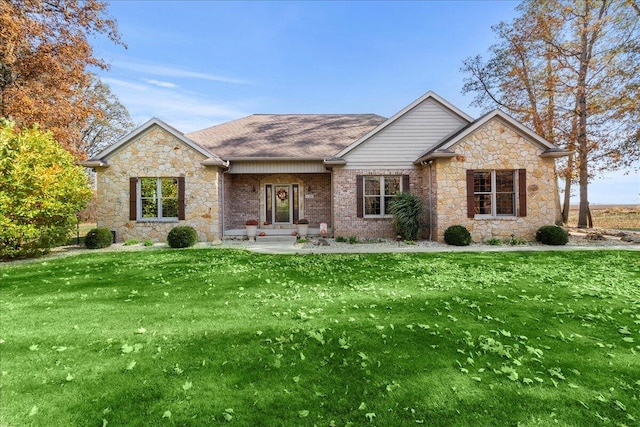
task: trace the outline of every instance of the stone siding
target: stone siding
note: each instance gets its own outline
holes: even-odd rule
[[[334,198],[333,202],[334,210],[334,236],[356,236],[360,238],[392,238],[396,236],[392,226],[392,217],[376,218],[357,218],[356,175],[388,176],[393,175],[409,175],[411,192],[424,198],[427,191],[423,185],[423,173],[420,169],[392,170],[375,169],[355,170],[340,168],[335,168],[333,175]]]
[[[129,239],[165,241],[169,230],[178,225],[189,225],[197,229],[199,241],[210,241],[220,238],[218,190],[218,168],[201,166],[200,162],[206,157],[185,144],[158,126],[153,126],[137,138],[117,151],[108,159],[109,167],[97,169],[97,192],[98,226],[116,231],[117,241],[122,242]],[[129,177],[185,177],[185,221],[141,221],[129,220]]]
[[[459,224],[468,228],[475,242],[484,241],[489,238],[507,238],[511,235],[533,241],[537,229],[542,225],[553,224],[555,219],[555,163],[553,158],[541,158],[542,149],[530,143],[498,119],[493,119],[451,148],[459,155],[455,158],[437,161],[437,240],[442,242],[445,229],[452,225]],[[527,198],[527,217],[484,218],[480,219],[467,218],[466,173],[469,169],[477,170],[526,169]]]

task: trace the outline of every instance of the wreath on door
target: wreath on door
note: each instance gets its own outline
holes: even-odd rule
[[[276,194],[279,200],[283,201],[287,200],[288,196],[288,194],[286,190],[284,189],[279,189]]]

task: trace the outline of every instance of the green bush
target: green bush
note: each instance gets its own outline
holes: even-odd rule
[[[172,229],[168,234],[167,241],[170,247],[175,248],[184,248],[193,246],[197,241],[198,238],[196,230],[190,226],[177,226]]]
[[[488,238],[485,242],[485,244],[493,246],[499,246],[503,245],[504,241],[498,238],[497,238],[491,237],[493,238]]]
[[[84,208],[92,193],[89,187],[86,172],[80,167],[75,165],[76,159],[56,142],[51,133],[42,131],[36,127],[21,129],[12,122],[0,118],[0,259],[9,259],[39,256],[50,251],[50,248],[67,243],[68,237],[77,224],[77,213]]]
[[[85,246],[90,249],[98,249],[108,247],[112,244],[113,240],[113,236],[110,230],[107,228],[99,227],[101,228],[94,228],[88,232],[85,238]]]
[[[144,243],[143,243],[145,247],[149,247],[154,245],[154,244],[152,240],[148,239],[149,240],[145,240]]]
[[[453,225],[445,230],[444,237],[445,242],[450,245],[461,246],[466,246],[470,244],[471,240],[471,236],[468,230],[464,226],[458,225]]]
[[[568,242],[568,233],[562,228],[558,226],[554,225],[547,225],[539,228],[536,233],[536,241],[540,242],[546,245],[566,245]]]
[[[335,239],[335,241],[341,243],[345,243],[347,242],[347,238],[343,236],[337,236]]]
[[[137,239],[130,239],[126,241],[125,240],[124,246],[129,246],[138,244],[141,242]]]
[[[390,213],[394,216],[393,223],[394,232],[401,236],[403,240],[413,240],[417,239],[422,227],[423,204],[421,198],[408,192],[397,192],[390,205]]]

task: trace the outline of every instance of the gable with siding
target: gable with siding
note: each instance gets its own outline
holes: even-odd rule
[[[342,156],[347,162],[345,169],[394,169],[412,167],[414,160],[431,147],[435,146],[444,139],[469,123],[467,119],[440,102],[432,95],[427,97],[407,111],[389,120],[388,125],[373,134]]]

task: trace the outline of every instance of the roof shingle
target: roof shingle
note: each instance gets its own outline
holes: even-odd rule
[[[385,121],[385,118],[374,114],[257,114],[184,135],[223,159],[249,157],[278,158],[316,158],[323,159],[331,157]]]

